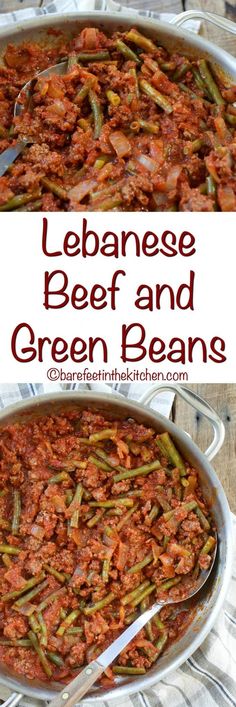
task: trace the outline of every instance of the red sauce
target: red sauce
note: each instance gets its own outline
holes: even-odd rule
[[[236,211],[235,165],[236,86],[226,87],[221,75],[195,58],[191,60],[175,52],[171,53],[143,37],[136,32],[114,33],[110,38],[95,28],[86,28],[71,40],[61,34],[53,40],[50,34],[43,45],[39,43],[10,44],[5,52],[4,63],[0,68],[0,135],[1,151],[24,136],[32,141],[6,175],[0,179],[0,208],[51,211],[105,211],[109,210],[140,211]],[[21,88],[39,72],[68,58],[70,63],[65,75],[38,78],[32,88],[30,100],[22,99],[23,112],[17,118],[13,118],[14,104]],[[210,85],[204,77],[206,70],[210,76]]]
[[[56,415],[49,415],[24,424],[7,425],[1,429],[0,446],[0,660],[17,673],[29,679],[69,681],[81,667],[105,649],[133,619],[133,615],[142,611],[156,600],[170,598],[181,601],[187,592],[195,586],[199,564],[209,566],[212,556],[204,548],[213,528],[207,505],[203,497],[197,470],[190,468],[173,447],[171,453],[165,447],[166,437],[131,420],[107,420],[98,412],[74,410]],[[174,605],[163,607],[158,619],[142,630],[117,660],[118,666],[147,670],[163,650],[183,634],[193,617],[193,611]],[[205,530],[198,515],[199,508],[209,528]],[[146,594],[141,601],[141,584]],[[114,676],[111,670],[106,680]]]

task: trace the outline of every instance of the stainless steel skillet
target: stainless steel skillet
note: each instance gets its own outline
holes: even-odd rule
[[[195,618],[186,634],[164,654],[147,674],[138,678],[121,680],[109,691],[99,688],[89,694],[84,701],[91,705],[91,701],[98,702],[103,699],[124,699],[129,693],[146,689],[166,676],[184,662],[200,645],[210,630],[224,601],[231,573],[232,555],[232,537],[230,511],[222,486],[209,462],[219,450],[224,440],[224,427],[219,417],[206,402],[182,386],[170,386],[171,390],[179,394],[213,425],[214,440],[204,455],[186,433],[164,417],[147,407],[154,397],[162,390],[164,386],[153,386],[138,403],[117,396],[83,392],[63,393],[42,396],[10,407],[0,412],[0,427],[9,422],[24,421],[54,411],[76,406],[102,410],[107,416],[132,417],[139,422],[152,426],[159,432],[166,430],[169,431],[183,455],[198,468],[206,496],[210,499],[219,537],[219,554],[211,578],[200,595]],[[35,700],[45,701],[53,698],[62,687],[54,684],[47,686],[42,683],[31,682],[14,675],[14,665],[12,671],[8,671],[2,666],[0,674],[0,681],[14,691],[11,701],[7,702],[8,707],[15,707],[25,694]]]

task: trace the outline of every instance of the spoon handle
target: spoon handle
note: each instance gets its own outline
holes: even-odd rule
[[[10,147],[3,151],[0,156],[0,176],[3,176],[9,167],[21,153],[25,148],[27,144],[28,140],[21,140],[21,141],[17,143],[12,147]]]
[[[82,670],[77,677],[64,688],[60,694],[49,703],[49,707],[74,707],[96,681],[104,671],[130,642],[151,618],[160,611],[164,604],[155,604],[144,612],[117,638],[113,642],[103,653],[98,656],[98,659],[93,661]]]
[[[89,665],[86,666],[72,682],[65,686],[61,693],[56,697],[49,703],[49,707],[74,707],[80,700],[89,690],[96,681],[100,677],[104,670],[104,666],[103,666],[96,661],[92,661]]]

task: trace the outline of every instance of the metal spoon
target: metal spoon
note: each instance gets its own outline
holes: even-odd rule
[[[33,91],[35,85],[38,79],[43,76],[47,77],[55,74],[58,75],[62,75],[66,73],[68,64],[67,60],[50,67],[37,74],[34,78],[27,82],[23,87],[17,97],[14,108],[14,117],[20,115],[24,109],[24,98],[29,98]],[[28,138],[24,138],[19,141],[12,147],[10,147],[1,153],[0,158],[0,176],[3,176],[9,167],[24,150],[27,145],[34,141]]]
[[[209,569],[201,571],[194,588],[190,593],[185,595],[181,600],[173,600],[172,598],[156,603],[149,609],[142,614],[97,658],[98,659],[93,661],[82,670],[79,675],[64,688],[61,693],[57,696],[49,703],[49,707],[74,707],[93,685],[105,670],[124,649],[143,627],[162,609],[164,605],[178,603],[188,600],[200,591],[207,580],[212,570],[215,561],[217,550],[217,538],[215,534],[216,541],[211,564]]]

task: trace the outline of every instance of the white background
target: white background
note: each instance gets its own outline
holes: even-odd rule
[[[128,256],[117,259],[100,256],[84,259],[80,256],[49,258],[42,254],[42,214],[1,214],[1,234],[0,238],[1,270],[0,292],[1,304],[0,376],[0,382],[45,381],[48,367],[55,366],[65,371],[80,372],[87,366],[90,370],[119,368],[119,370],[134,369],[154,371],[187,371],[189,382],[236,382],[236,337],[235,314],[236,290],[236,238],[233,214],[176,214],[172,213],[154,214],[141,213],[83,214],[47,214],[49,225],[49,245],[62,250],[64,234],[70,229],[80,234],[83,215],[87,218],[89,226],[101,235],[107,230],[112,230],[119,234],[122,229],[136,231],[141,238],[146,230],[152,230],[160,236],[164,230],[172,230],[178,237],[183,230],[189,230],[196,238],[196,254],[188,258],[178,257],[168,258],[161,255],[136,258],[132,246]],[[194,355],[194,363],[176,364],[166,361],[160,364],[150,362],[148,355],[140,362],[126,364],[121,361],[121,325],[141,321],[147,330],[146,343],[153,337],[161,337],[167,344],[172,337],[180,337],[186,341],[189,336],[204,338],[208,344],[213,336],[225,338],[227,361],[218,365],[210,361],[203,365],[200,351]],[[11,351],[11,336],[17,324],[24,321],[29,323],[34,330],[36,337],[62,337],[69,342],[78,335],[87,340],[89,336],[101,336],[106,339],[109,351],[109,363],[105,365],[98,354],[94,364],[87,362],[79,364],[68,361],[62,364],[53,364],[48,346],[44,362],[18,363],[13,357]],[[117,310],[112,313],[109,307],[97,312],[89,308],[77,312],[69,303],[64,309],[46,311],[43,306],[44,272],[56,269],[66,270],[69,278],[68,294],[74,285],[81,283],[89,289],[96,282],[108,287],[115,269],[124,269],[127,273],[125,278],[120,276],[118,283],[121,288],[117,300]],[[136,289],[141,282],[153,286],[167,282],[175,288],[183,282],[188,282],[190,268],[196,272],[195,281],[194,311],[170,311],[164,302],[161,310],[152,313],[136,309],[134,305]],[[23,342],[27,347],[28,341],[25,335]]]

